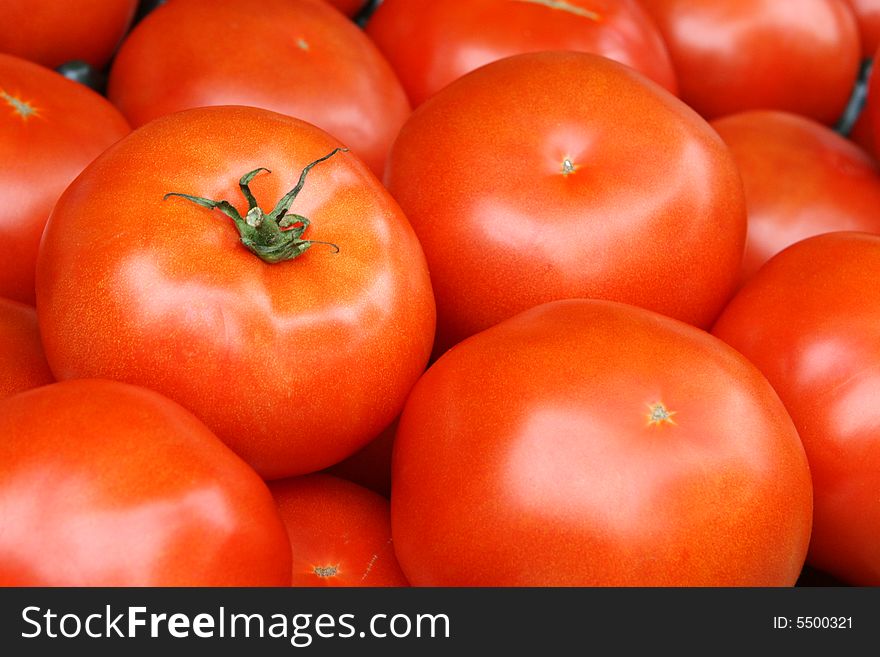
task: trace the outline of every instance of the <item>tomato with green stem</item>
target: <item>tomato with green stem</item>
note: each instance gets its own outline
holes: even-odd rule
[[[365,165],[327,133],[302,121],[256,108],[218,107],[191,110],[164,117],[140,129],[98,158],[61,197],[47,226],[39,258],[37,307],[48,361],[57,378],[110,377],[157,390],[191,410],[264,477],[276,478],[316,471],[345,458],[367,443],[396,417],[409,390],[427,364],[435,326],[434,302],[423,252],[403,212]]]

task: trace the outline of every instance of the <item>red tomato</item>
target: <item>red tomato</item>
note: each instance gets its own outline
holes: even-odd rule
[[[46,221],[54,203],[65,188],[89,162],[130,130],[125,120],[111,104],[94,92],[36,64],[14,57],[0,54],[0,167],[3,171],[0,181],[0,261],[0,297],[34,304],[34,271],[38,245]]]
[[[55,0],[4,0],[0,6],[0,51],[36,62],[50,68],[54,68],[68,61],[77,60],[85,61],[97,69],[102,69],[110,59],[131,23],[138,4],[137,0],[77,0],[74,4]]]
[[[855,584],[880,586],[880,554],[877,539],[880,534],[880,408],[880,293],[880,237],[861,233],[829,233],[800,242],[770,260],[728,305],[712,332],[739,350],[762,370],[781,397],[800,432],[810,464],[815,492],[815,516],[809,559],[813,566]]]
[[[41,342],[35,309],[31,307],[12,301],[0,299],[0,400],[15,393],[50,383],[54,380],[46,360]]]
[[[404,125],[390,156],[385,180],[418,234],[427,255],[438,306],[438,344],[444,347],[530,307],[550,300],[577,297],[605,298],[640,305],[701,326],[711,323],[732,291],[738,275],[745,235],[745,205],[740,178],[729,152],[715,132],[683,103],[623,65],[594,55],[579,53],[541,53],[516,56],[490,64],[453,83],[420,107]]]
[[[396,587],[408,585],[395,556],[391,538],[390,509],[388,500],[373,492],[353,483],[326,474],[317,474],[274,482],[270,486],[289,535],[293,557],[293,586]]]
[[[326,130],[352,148],[380,176],[388,149],[410,109],[406,96],[389,65],[359,27],[322,2],[307,0],[261,0],[258,8],[238,0],[176,0],[151,12],[127,38],[112,66],[107,95],[136,127],[176,110],[211,105],[244,105],[260,107],[300,118]]]
[[[744,181],[748,211],[748,234],[743,266],[743,279],[752,276],[769,258],[795,242],[822,233],[841,230],[862,230],[880,234],[880,169],[873,159],[856,146],[830,129],[805,117],[774,111],[754,111],[730,116],[713,122],[713,126],[730,148]]]
[[[93,163],[61,197],[46,228],[38,264],[38,311],[47,357],[57,378],[105,377],[154,388],[190,409],[265,477],[276,478],[319,470],[348,456],[371,440],[398,415],[410,388],[424,369],[432,344],[435,316],[429,277],[421,248],[402,212],[365,165],[351,153],[341,152],[315,164],[304,180],[306,165],[333,152],[340,144],[324,132],[302,121],[256,108],[230,107],[189,110],[156,121],[134,132]],[[262,228],[260,258],[248,248],[231,218],[181,197],[162,198],[170,192],[227,201]],[[304,184],[286,219],[249,209],[238,183],[242,174],[265,167],[250,183],[256,203],[268,212],[302,176]],[[280,243],[294,259],[272,263]],[[294,221],[287,231],[279,231],[278,222]],[[244,232],[255,231],[240,219]]]
[[[603,301],[567,300],[531,309],[454,347],[431,367],[412,391],[400,422],[393,462],[392,526],[395,549],[404,573],[413,585],[521,586],[572,585],[793,585],[801,569],[810,535],[811,489],[807,461],[793,424],[772,388],[756,369],[726,345],[689,325],[633,307]]]
[[[871,58],[880,46],[880,0],[846,0],[854,13],[858,24],[863,57]]]
[[[657,27],[635,0],[571,0],[567,2],[553,2],[545,0],[454,0],[443,2],[432,0],[385,0],[367,24],[367,32],[385,54],[397,72],[413,104],[418,105],[451,82],[476,68],[510,55],[549,50],[572,50],[600,54],[633,67],[674,93],[677,87],[671,61]]]
[[[146,586],[285,585],[291,576],[290,549],[284,528],[265,483],[191,414],[155,392],[103,380],[79,380],[38,388],[0,401],[0,514],[4,525],[0,537],[0,586]]]
[[[348,480],[378,493],[386,497],[390,497],[391,483],[391,462],[394,439],[397,427],[396,419],[391,425],[363,448],[351,456],[327,469],[326,473]]]
[[[838,119],[846,106],[858,74],[860,52],[858,28],[851,10],[844,0],[639,0],[656,20],[668,46],[678,78],[682,99],[708,119],[751,109],[780,109],[808,116],[830,125]]]

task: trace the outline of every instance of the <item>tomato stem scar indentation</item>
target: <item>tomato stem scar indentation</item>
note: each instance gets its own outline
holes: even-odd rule
[[[334,565],[322,566],[315,566],[313,569],[315,574],[319,577],[324,578],[336,576],[339,568],[339,564]]]
[[[657,402],[653,404],[648,404],[649,413],[647,414],[648,426],[658,426],[666,424],[672,425],[676,424],[672,417],[677,411],[669,411],[662,402]]]
[[[9,94],[5,91],[0,91],[0,98],[13,108],[14,111],[25,120],[34,115],[37,115],[37,109],[30,104],[16,97]]]

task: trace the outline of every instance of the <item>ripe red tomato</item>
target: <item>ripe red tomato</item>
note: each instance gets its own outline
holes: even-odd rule
[[[562,3],[543,0],[455,0],[444,2],[429,0],[384,0],[367,25],[367,32],[387,57],[398,74],[413,104],[418,105],[451,82],[476,68],[510,55],[551,50],[569,50],[596,53],[629,65],[674,93],[677,87],[671,61],[657,27],[635,0],[572,0]]]
[[[802,241],[774,257],[744,286],[719,319],[712,332],[739,350],[762,370],[781,397],[796,424],[809,459],[815,492],[815,513],[809,560],[813,566],[855,584],[880,586],[880,556],[877,539],[880,534],[880,410],[880,298],[880,237],[861,233],[830,233]]]
[[[745,205],[740,178],[730,154],[716,133],[686,105],[627,67],[596,55],[558,52],[520,55],[496,62],[463,77],[423,104],[404,125],[390,156],[385,181],[415,229],[426,252],[438,305],[438,343],[441,349],[525,309],[553,299],[594,297],[634,303],[698,325],[710,325],[733,289],[741,261],[745,232]]]
[[[748,232],[743,267],[743,279],[750,277],[773,255],[804,238],[831,231],[858,230],[880,233],[880,166],[858,147],[830,129],[805,117],[774,111],[753,111],[730,116],[713,122],[713,126],[730,148],[744,181],[748,211]]]
[[[0,400],[15,393],[50,383],[54,380],[46,360],[41,342],[35,309],[31,307],[12,301],[0,298]]]
[[[325,474],[314,474],[270,483],[270,488],[275,498],[290,539],[293,557],[293,586],[366,587],[391,587],[408,586],[394,553],[391,537],[390,508],[388,500],[374,492],[350,482]]]
[[[404,90],[380,52],[354,23],[323,3],[306,0],[261,0],[258,9],[240,0],[176,0],[151,12],[125,40],[109,74],[108,95],[135,127],[174,111],[202,106],[241,105],[261,107],[300,118],[321,127],[352,148],[380,176],[388,149],[410,109]]]
[[[138,4],[137,0],[79,0],[74,4],[52,0],[4,0],[0,5],[0,51],[53,68],[71,60],[83,60],[99,70],[106,65],[132,21]]]
[[[0,401],[0,518],[0,586],[142,586],[283,585],[290,581],[291,565],[288,538],[268,490],[261,479],[187,411],[152,391],[103,380],[75,380],[34,389]]]
[[[751,109],[778,109],[805,115],[827,124],[833,124],[843,112],[858,74],[860,51],[858,28],[851,10],[844,0],[799,0],[795,2],[774,0],[639,0],[655,19],[666,41],[678,78],[682,99],[708,119]]]
[[[322,131],[299,120],[255,108],[223,107],[191,110],[159,119],[131,134],[95,161],[61,197],[47,226],[38,261],[38,313],[48,360],[57,378],[111,377],[155,389],[191,410],[265,477],[276,478],[319,470],[350,455],[374,437],[398,415],[409,389],[423,371],[431,348],[435,319],[434,304],[423,251],[399,207],[360,160],[346,151],[328,156],[340,143]],[[260,231],[239,220],[245,234],[255,231],[261,258],[248,249],[231,218],[182,197],[163,197],[170,192],[228,201]],[[304,185],[285,219],[267,213],[302,178]],[[239,186],[239,177],[265,166],[249,184],[259,209],[249,210]],[[279,248],[296,258],[273,263]],[[305,180],[304,167],[314,164]]]
[[[111,104],[94,92],[36,64],[14,57],[0,54],[0,167],[3,171],[0,181],[0,195],[4,199],[0,211],[0,296],[34,305],[34,270],[40,236],[53,205],[63,190],[84,167],[106,148],[129,132],[127,122]]]
[[[413,390],[400,421],[393,462],[392,529],[396,553],[405,574],[413,585],[641,585],[793,585],[801,569],[810,535],[811,493],[809,470],[797,433],[776,394],[757,370],[732,349],[698,329],[648,311],[611,302],[568,299],[531,309],[454,347],[430,368]]]
[[[353,482],[378,493],[386,497],[390,497],[391,483],[391,463],[394,439],[397,428],[396,419],[392,424],[360,450],[351,456],[327,469],[326,473]]]
[[[862,57],[871,58],[880,46],[880,0],[847,0],[857,20],[860,34],[860,42],[862,49]]]

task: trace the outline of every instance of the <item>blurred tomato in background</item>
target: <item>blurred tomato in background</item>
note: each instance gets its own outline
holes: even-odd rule
[[[34,278],[38,245],[47,219],[57,199],[83,168],[108,147],[130,131],[129,125],[113,105],[93,91],[37,64],[0,53],[0,165],[5,173],[0,178],[0,193],[4,200],[0,212],[0,296],[33,305],[35,301]]]
[[[828,125],[837,121],[846,106],[857,77],[861,50],[857,22],[845,0],[639,0],[656,21],[666,41],[678,78],[681,98],[707,119],[752,109],[778,109],[806,115]]]
[[[384,0],[368,23],[367,32],[387,57],[402,81],[412,103],[416,106],[457,78],[485,64],[515,54],[553,50],[583,51],[602,55],[631,66],[673,93],[678,89],[670,59],[657,27],[635,0],[574,0],[564,3],[541,0]]]
[[[827,127],[805,117],[776,111],[750,111],[716,120],[712,124],[731,150],[743,178],[748,209],[748,233],[743,266],[743,280],[748,279],[772,256],[798,241],[821,233],[843,230],[863,230],[880,234],[880,168],[868,154]]]
[[[4,0],[0,5],[0,52],[14,55],[53,68],[72,60],[82,60],[99,70],[108,63],[131,23],[138,5],[137,0],[78,0],[71,2],[56,0]]]

